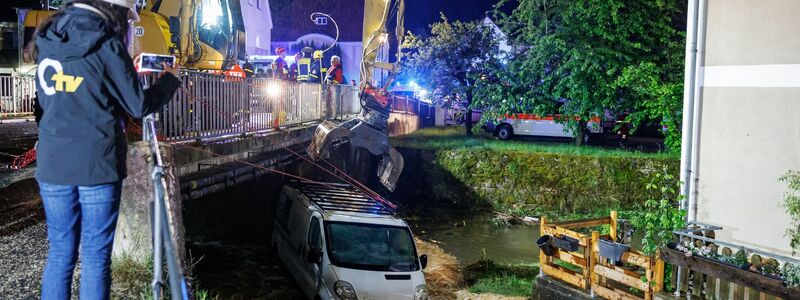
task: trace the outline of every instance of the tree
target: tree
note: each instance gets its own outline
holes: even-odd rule
[[[518,49],[506,67],[493,70],[489,80],[478,82],[481,104],[489,109],[487,117],[495,117],[509,113],[560,114],[580,118],[560,118],[578,134],[583,132],[586,119],[603,115],[606,110],[615,113],[629,113],[628,119],[634,127],[647,120],[658,120],[669,128],[666,144],[671,149],[679,149],[683,72],[685,5],[683,0],[501,0],[496,7],[516,7],[508,15],[497,9],[495,17],[510,39],[510,43]]]
[[[422,38],[412,34],[406,39],[403,48],[406,55],[401,64],[402,72],[401,78],[413,78],[424,86],[432,90],[434,98],[440,98],[448,97],[465,100],[467,104],[467,111],[465,121],[467,135],[472,135],[472,106],[476,85],[476,81],[500,63],[497,56],[499,42],[490,28],[479,22],[449,22],[443,14],[442,21],[430,25],[431,31],[430,37]]]

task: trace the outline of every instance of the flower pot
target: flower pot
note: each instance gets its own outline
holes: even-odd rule
[[[548,235],[544,235],[537,239],[537,245],[543,253],[544,252],[546,256],[551,256],[555,253],[555,249],[553,246],[553,240],[552,236]]]
[[[614,262],[620,261],[623,254],[630,249],[629,245],[601,239],[599,242],[599,246],[600,256],[604,257],[613,261]]]
[[[579,244],[579,240],[571,237],[566,236],[562,236],[562,238],[553,237],[552,239],[553,243],[554,246],[560,249],[562,249],[569,252],[573,252],[578,250]]]

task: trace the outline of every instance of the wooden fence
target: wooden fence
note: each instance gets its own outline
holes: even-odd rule
[[[600,255],[600,239],[617,240],[617,211],[612,211],[609,217],[594,219],[552,223],[547,223],[546,218],[542,216],[541,225],[541,236],[548,235],[559,239],[569,238],[578,240],[579,247],[574,251],[567,251],[563,249],[556,249],[550,257],[540,250],[540,266],[543,274],[552,277],[606,299],[638,299],[651,300],[664,284],[664,262],[659,258],[648,257],[636,250],[628,250],[623,253],[619,263],[612,263],[606,258]],[[579,233],[577,229],[609,225],[610,234],[601,236],[599,231],[593,229],[590,234]]]
[[[788,288],[780,277],[765,275],[751,270],[752,267],[758,269],[767,265],[773,265],[776,269],[781,261],[791,261],[796,264],[796,259],[783,257],[744,247],[720,241],[714,240],[714,230],[719,230],[719,227],[707,226],[709,227],[680,231],[676,231],[680,238],[681,246],[693,245],[695,249],[705,247],[708,251],[705,256],[691,255],[686,255],[686,251],[679,250],[667,247],[661,249],[661,257],[674,269],[668,283],[677,290],[676,294],[681,298],[702,299],[749,300],[800,299],[800,288]],[[731,263],[723,263],[719,260],[724,257],[732,257],[739,249],[748,255],[745,266],[738,266]],[[672,298],[671,294],[659,298]],[[717,257],[717,259],[711,259],[707,257]]]

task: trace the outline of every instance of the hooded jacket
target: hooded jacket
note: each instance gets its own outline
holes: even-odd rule
[[[111,33],[102,16],[97,12],[82,8],[71,6],[46,28],[37,33],[35,42],[38,49],[37,92],[43,114],[39,127],[39,138],[36,175],[37,180],[51,184],[72,185],[93,185],[119,181],[126,177],[125,163],[127,144],[122,125],[126,112],[135,118],[140,118],[157,110],[171,99],[180,82],[174,75],[165,72],[147,91],[142,89],[131,58],[122,39]]]

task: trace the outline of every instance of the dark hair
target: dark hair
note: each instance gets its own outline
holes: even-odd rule
[[[78,3],[85,4],[95,8],[105,15],[105,24],[109,34],[118,38],[125,43],[128,44],[129,21],[128,23],[129,8],[112,4],[99,0],[73,0],[66,4],[57,12],[49,17],[37,27],[35,37],[44,36],[49,27],[57,23],[64,14],[66,9],[71,6]],[[25,58],[34,62],[37,60],[38,50],[33,38],[26,47]]]

